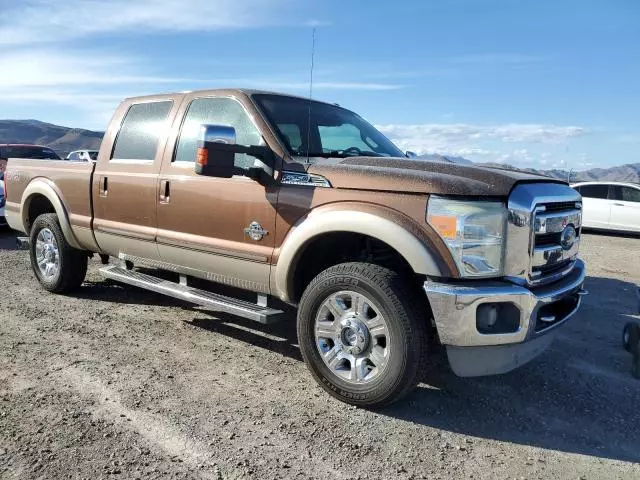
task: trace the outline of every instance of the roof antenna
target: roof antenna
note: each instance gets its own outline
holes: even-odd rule
[[[316,29],[317,28],[313,27],[312,32],[312,48],[311,55],[310,78],[309,96],[308,111],[308,120],[307,143],[307,164],[311,163],[310,162],[310,141],[311,119],[311,115],[313,88],[313,76],[314,66],[315,44],[315,39]]]

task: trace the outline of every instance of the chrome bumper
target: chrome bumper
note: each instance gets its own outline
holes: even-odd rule
[[[440,342],[447,347],[450,362],[455,373],[461,376],[485,375],[506,372],[532,359],[545,349],[555,335],[548,335],[573,316],[580,306],[585,273],[585,264],[578,259],[572,271],[560,281],[533,289],[503,281],[470,282],[453,284],[427,281],[424,286],[432,311]],[[484,303],[513,303],[519,311],[520,319],[518,328],[509,333],[485,334],[479,332],[476,324],[477,308]],[[542,322],[541,308],[552,309],[563,300],[570,300],[568,310],[565,303],[553,322]],[[482,355],[488,357],[483,365]]]

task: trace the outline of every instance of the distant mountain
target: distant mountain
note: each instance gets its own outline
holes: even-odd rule
[[[623,182],[640,183],[640,162],[634,164],[630,164],[605,168],[595,168],[583,171],[571,171],[571,177],[570,179],[571,183],[585,181],[616,181]],[[569,176],[569,171],[556,169],[546,170],[527,168],[516,168],[506,164],[488,163],[484,163],[479,165],[499,168],[503,168],[513,170],[517,170],[549,176],[549,177],[561,179],[566,181]]]
[[[461,164],[468,165],[472,165],[473,163],[472,161],[462,157],[458,156],[446,156],[438,154],[423,154],[416,157],[418,158],[431,161],[451,163]]]
[[[99,149],[104,132],[98,132],[89,130],[72,128],[55,125],[35,120],[0,120],[0,143],[16,143],[35,144],[50,147],[63,157],[71,151],[79,149]]]

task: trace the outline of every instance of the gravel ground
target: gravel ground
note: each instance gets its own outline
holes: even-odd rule
[[[85,286],[74,296],[55,296],[41,290],[31,272],[26,252],[14,250],[14,235],[6,231],[0,235],[0,479],[71,478],[193,478],[226,479],[328,478],[337,479],[502,478],[640,478],[640,382],[630,375],[631,357],[620,347],[623,323],[638,317],[634,284],[640,284],[640,238],[594,235],[584,236],[582,251],[590,271],[586,286],[591,292],[578,315],[561,330],[558,339],[542,358],[510,374],[490,378],[460,379],[451,374],[441,356],[435,355],[424,384],[405,400],[376,413],[335,402],[314,383],[300,358],[293,321],[267,327],[193,308],[158,295],[104,281],[97,273],[98,261],[92,261]]]

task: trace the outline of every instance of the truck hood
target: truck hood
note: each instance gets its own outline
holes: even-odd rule
[[[516,183],[529,182],[541,182],[566,183],[549,177],[504,169],[435,162],[412,159],[381,157],[354,157],[350,158],[319,159],[318,163],[311,164],[307,169],[308,173],[324,176],[336,188],[448,195],[496,196],[507,196]]]

